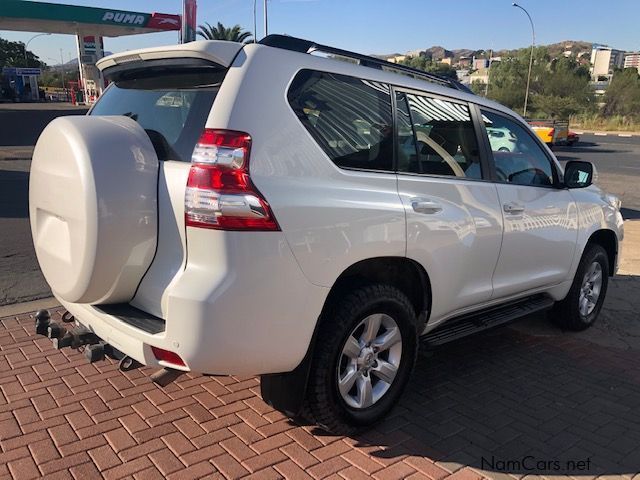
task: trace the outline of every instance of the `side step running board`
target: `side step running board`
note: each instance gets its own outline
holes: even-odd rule
[[[422,341],[428,346],[437,346],[486,330],[505,324],[530,314],[551,308],[555,301],[546,295],[536,295],[525,299],[462,316],[448,320],[441,326],[421,337]]]

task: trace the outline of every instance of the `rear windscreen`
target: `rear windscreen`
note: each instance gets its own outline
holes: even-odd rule
[[[119,79],[110,84],[91,111],[90,115],[125,115],[139,123],[149,136],[160,160],[169,160],[190,161],[194,147],[203,130],[224,73],[220,71],[197,71],[189,70],[181,71],[174,69],[155,72],[147,70]]]

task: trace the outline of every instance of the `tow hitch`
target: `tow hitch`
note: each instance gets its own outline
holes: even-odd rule
[[[51,316],[48,310],[39,310],[35,316],[35,326],[36,334],[46,336],[53,341],[54,348],[59,349],[69,347],[73,349],[84,347],[84,355],[90,363],[102,360],[108,357],[119,361],[119,370],[125,372],[142,367],[141,363],[116,349],[104,341],[89,329],[78,323],[72,329],[67,329],[63,324],[51,321]],[[151,375],[151,381],[160,386],[165,387],[185,372],[169,368],[163,368]],[[73,315],[68,311],[62,315],[62,322],[67,323],[75,322]]]

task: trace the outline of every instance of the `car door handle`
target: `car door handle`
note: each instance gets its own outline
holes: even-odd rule
[[[519,214],[524,212],[525,208],[523,205],[516,203],[507,203],[503,205],[503,208],[504,212],[511,214]]]
[[[442,211],[443,207],[439,203],[429,200],[421,198],[412,198],[411,203],[413,210],[418,213],[431,214],[437,213]]]

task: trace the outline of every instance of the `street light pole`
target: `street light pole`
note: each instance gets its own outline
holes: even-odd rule
[[[534,48],[535,44],[535,33],[534,24],[530,15],[527,10],[523,7],[514,2],[513,1],[512,6],[516,7],[522,10],[527,16],[530,22],[532,31],[532,40],[530,58],[527,80],[527,83],[525,95],[525,99],[523,112],[523,116],[526,117],[529,92],[531,72],[532,68]]]
[[[42,36],[47,36],[52,34],[50,33],[40,33],[42,34],[38,34],[30,38],[26,43],[24,49],[25,66],[28,66],[26,65],[27,59],[27,49],[30,42],[36,38]]]
[[[264,0],[264,36],[266,37],[268,34],[268,13],[267,0]]]

